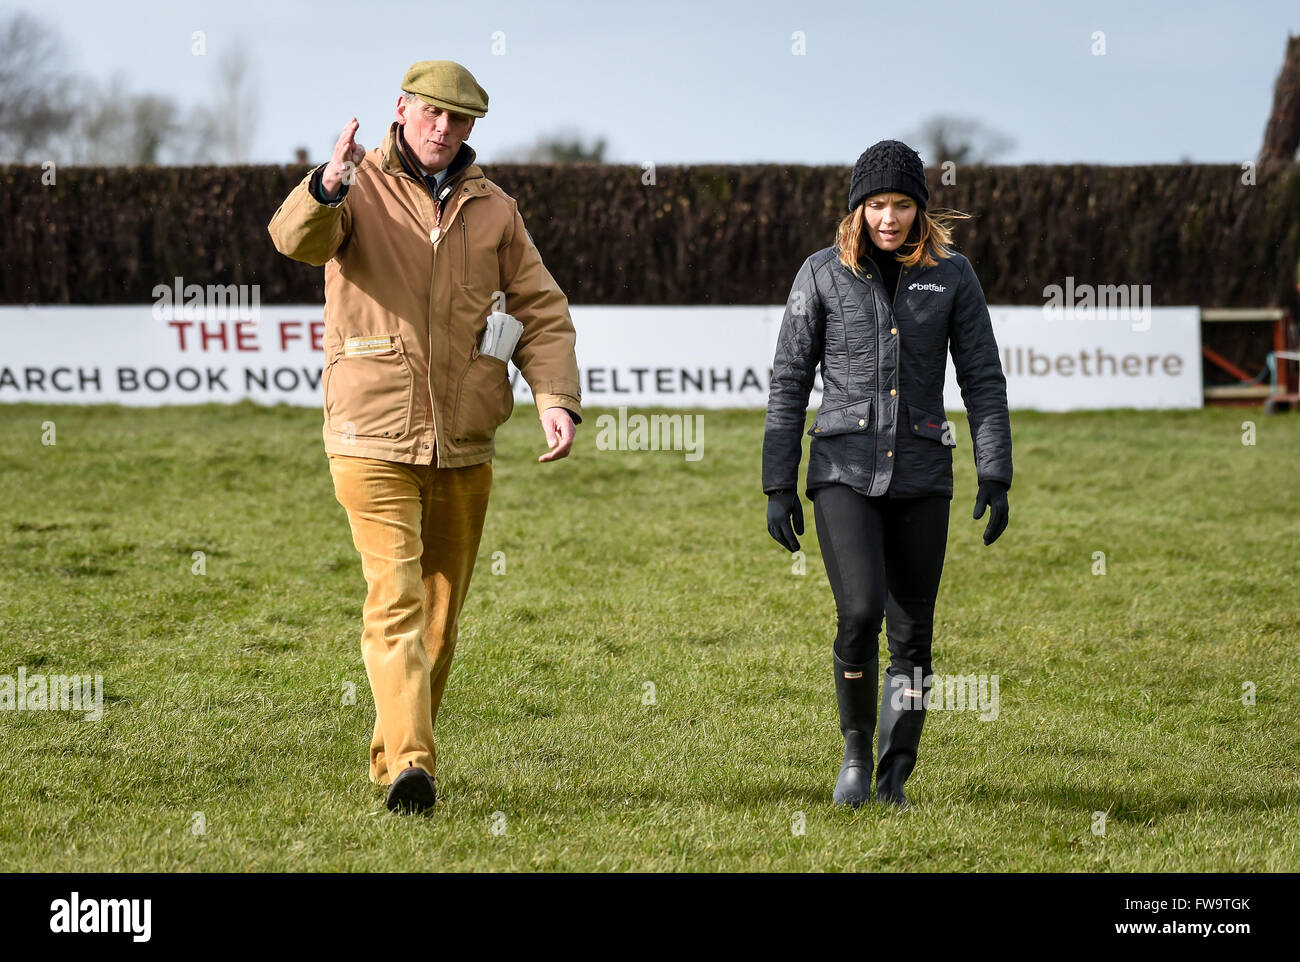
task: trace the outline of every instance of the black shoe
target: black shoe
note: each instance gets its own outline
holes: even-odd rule
[[[845,740],[843,763],[833,793],[834,804],[856,807],[870,802],[873,763],[872,752],[872,741],[876,723],[877,661],[873,659],[868,665],[856,666],[844,662],[833,653],[835,684],[841,731]]]
[[[404,813],[426,811],[434,806],[436,799],[436,787],[434,779],[421,768],[411,766],[400,774],[392,783],[387,794],[387,808],[391,811],[400,811]]]
[[[909,804],[902,786],[914,769],[928,701],[928,694],[932,685],[932,676],[924,676],[922,689],[914,689],[914,679],[906,675],[892,674],[886,669],[884,689],[881,693],[876,797],[878,802],[907,809]]]

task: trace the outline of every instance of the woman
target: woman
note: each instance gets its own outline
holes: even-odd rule
[[[1012,457],[1005,379],[981,286],[967,258],[950,249],[952,221],[970,216],[956,212],[926,212],[929,195],[920,155],[902,142],[887,140],[866,149],[853,168],[846,215],[838,229],[835,245],[808,256],[795,279],[777,343],[765,427],[762,464],[769,533],[788,550],[797,551],[804,521],[797,491],[802,429],[815,370],[820,364],[824,391],[811,434],[806,494],[813,501],[820,546],[836,605],[838,628],[833,648],[835,687],[845,748],[833,801],[856,807],[871,800],[880,626],[886,617],[890,659],[880,700],[876,801],[907,808],[903,785],[914,768],[931,685],[931,652],[934,606],[944,559],[951,497],[953,432],[943,413],[946,355],[950,348],[970,425],[979,486],[973,518],[992,508],[983,543],[992,544],[1007,526]]]

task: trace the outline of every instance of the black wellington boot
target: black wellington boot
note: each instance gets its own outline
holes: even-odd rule
[[[873,659],[869,664],[858,666],[848,664],[833,653],[836,692],[841,730],[845,740],[843,761],[833,794],[835,804],[856,807],[870,802],[873,765],[872,741],[875,729],[878,662]]]
[[[902,786],[916,765],[918,747],[924,723],[932,677],[927,675],[920,690],[914,688],[914,679],[905,675],[890,674],[887,668],[885,675],[885,683],[881,692],[876,796],[877,802],[906,809],[909,805]]]

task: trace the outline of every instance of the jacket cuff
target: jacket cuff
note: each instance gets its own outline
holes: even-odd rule
[[[539,416],[548,409],[554,407],[560,407],[566,409],[571,415],[575,424],[580,424],[582,420],[580,402],[574,397],[563,394],[536,394],[535,401]]]
[[[326,199],[323,187],[323,171],[326,165],[320,165],[312,174],[309,183],[309,192],[313,199],[324,206],[333,207],[339,207],[347,195],[350,186],[345,183],[341,184],[338,195],[332,199]]]

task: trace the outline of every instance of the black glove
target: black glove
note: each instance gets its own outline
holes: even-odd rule
[[[800,551],[800,546],[794,534],[804,534],[803,514],[800,500],[796,491],[778,491],[770,495],[767,511],[767,522],[770,535],[780,544],[791,552]]]
[[[979,483],[973,518],[977,520],[983,516],[986,506],[991,508],[990,519],[983,536],[985,546],[991,545],[1006,528],[1009,520],[1009,509],[1007,495],[1009,486],[1003,482],[994,480],[986,480]]]

